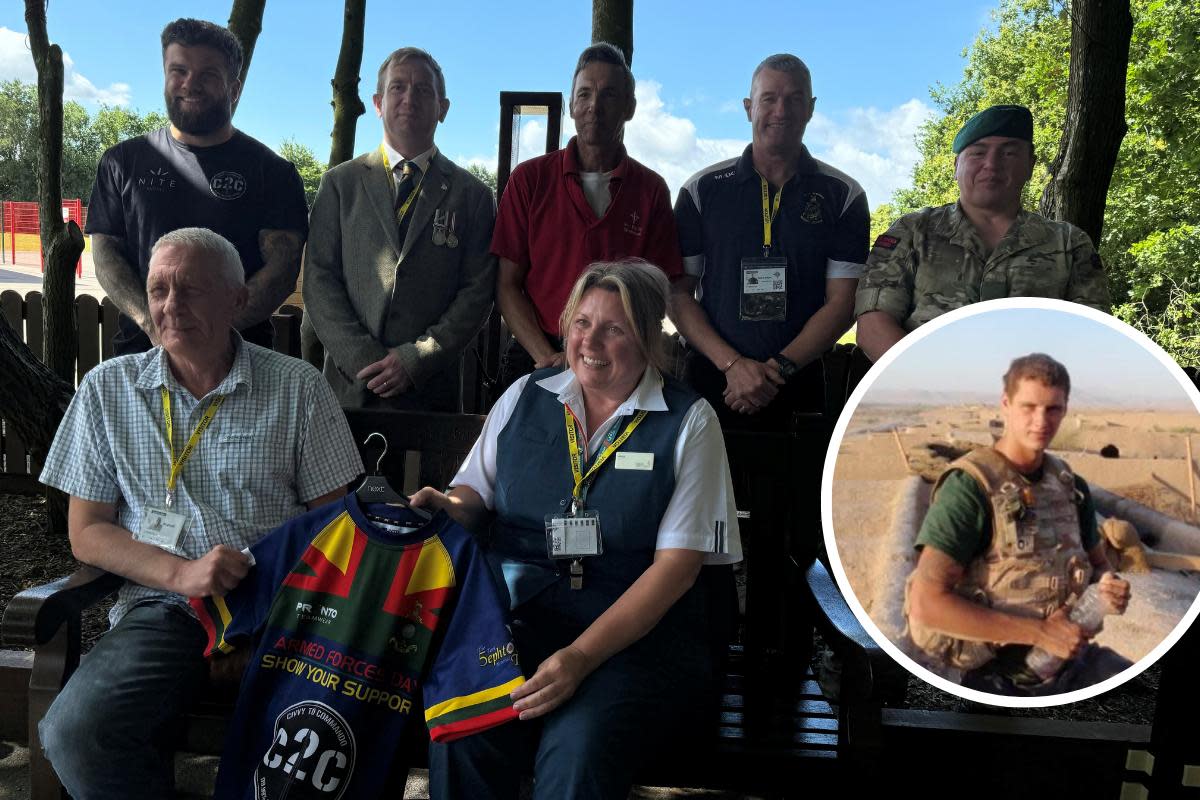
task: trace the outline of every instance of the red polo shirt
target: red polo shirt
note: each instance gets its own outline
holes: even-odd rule
[[[622,149],[621,160],[611,174],[610,192],[612,201],[603,217],[597,218],[582,189],[574,136],[565,148],[520,164],[512,173],[501,199],[491,247],[492,254],[528,267],[525,289],[536,310],[539,324],[550,336],[559,336],[558,320],[574,282],[591,262],[637,256],[661,267],[671,280],[683,274],[677,232],[667,187],[661,176],[631,158]]]

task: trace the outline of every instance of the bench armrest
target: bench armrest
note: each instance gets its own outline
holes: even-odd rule
[[[894,699],[898,691],[901,699],[908,675],[866,632],[846,602],[837,585],[822,562],[815,559],[805,571],[805,583],[816,613],[815,621],[823,637],[842,661],[841,702],[880,705]]]
[[[84,565],[69,576],[21,592],[14,596],[4,611],[0,639],[4,645],[37,647],[51,640],[64,623],[78,618],[82,611],[98,603],[119,589],[125,579],[94,567]]]

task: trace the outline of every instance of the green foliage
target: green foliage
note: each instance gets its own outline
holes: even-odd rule
[[[870,228],[870,240],[872,243],[892,225],[902,215],[894,204],[885,203],[880,205],[871,213]]]
[[[484,183],[495,195],[497,188],[497,174],[484,165],[476,163],[472,163],[467,166],[467,171]]]
[[[322,177],[326,169],[325,163],[318,160],[314,152],[307,146],[299,143],[294,139],[287,139],[280,145],[279,150],[280,155],[293,163],[297,168],[303,183],[307,205],[311,208]]]
[[[1108,194],[1100,253],[1105,263],[1116,314],[1148,334],[1184,365],[1200,364],[1200,179],[1200,6],[1189,0],[1130,0],[1134,23],[1127,83],[1126,116],[1128,126]],[[991,24],[964,54],[967,61],[962,82],[952,87],[937,85],[930,93],[944,115],[927,123],[917,136],[921,158],[914,170],[912,187],[898,192],[893,200],[897,214],[957,199],[950,145],[956,132],[971,114],[993,103],[1022,103],[1032,108],[1035,124],[1035,150],[1039,165],[1025,193],[1026,208],[1035,208],[1048,177],[1045,167],[1056,155],[1065,115],[1069,62],[1070,23],[1065,0],[1002,0]]]
[[[166,124],[166,116],[153,112],[143,116],[134,111],[103,106],[92,117],[78,102],[66,101],[63,108],[63,181],[62,194],[65,199],[81,198],[86,202],[90,195],[98,162],[105,149],[130,136],[139,135]],[[0,82],[0,199],[31,201],[37,198],[38,114],[36,86],[16,80]]]

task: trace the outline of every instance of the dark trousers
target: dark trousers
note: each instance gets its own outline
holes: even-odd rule
[[[712,405],[717,414],[723,428],[767,432],[790,432],[796,428],[796,415],[823,413],[825,404],[824,373],[820,359],[807,365],[787,383],[779,388],[779,392],[769,405],[754,414],[740,414],[728,407],[723,398],[726,385],[726,376],[698,351],[689,349],[685,357],[685,381]]]
[[[174,797],[174,765],[170,731],[206,679],[207,667],[203,655],[206,636],[200,624],[182,607],[161,601],[135,605],[89,652],[39,724],[39,737],[45,752],[65,788],[76,800]]]
[[[535,360],[514,336],[509,336],[501,355],[497,392],[499,395],[519,378],[534,371]],[[556,350],[560,351],[564,350],[563,339],[547,336],[547,340]]]
[[[611,658],[584,679],[571,699],[538,721],[516,721],[448,743],[431,743],[429,754],[429,787],[431,800],[517,800],[521,776],[533,765],[535,800],[624,800],[638,772],[669,742],[697,730],[711,730],[713,671],[702,623],[694,617],[705,606],[702,586],[686,596],[648,635]],[[565,579],[514,611],[513,631],[525,674],[532,675],[542,660],[571,642],[584,627],[568,610],[574,601]]]

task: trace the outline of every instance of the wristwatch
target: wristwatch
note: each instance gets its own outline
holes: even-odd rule
[[[778,364],[781,377],[786,381],[790,381],[799,371],[799,367],[792,361],[784,356],[780,352],[771,357]]]

